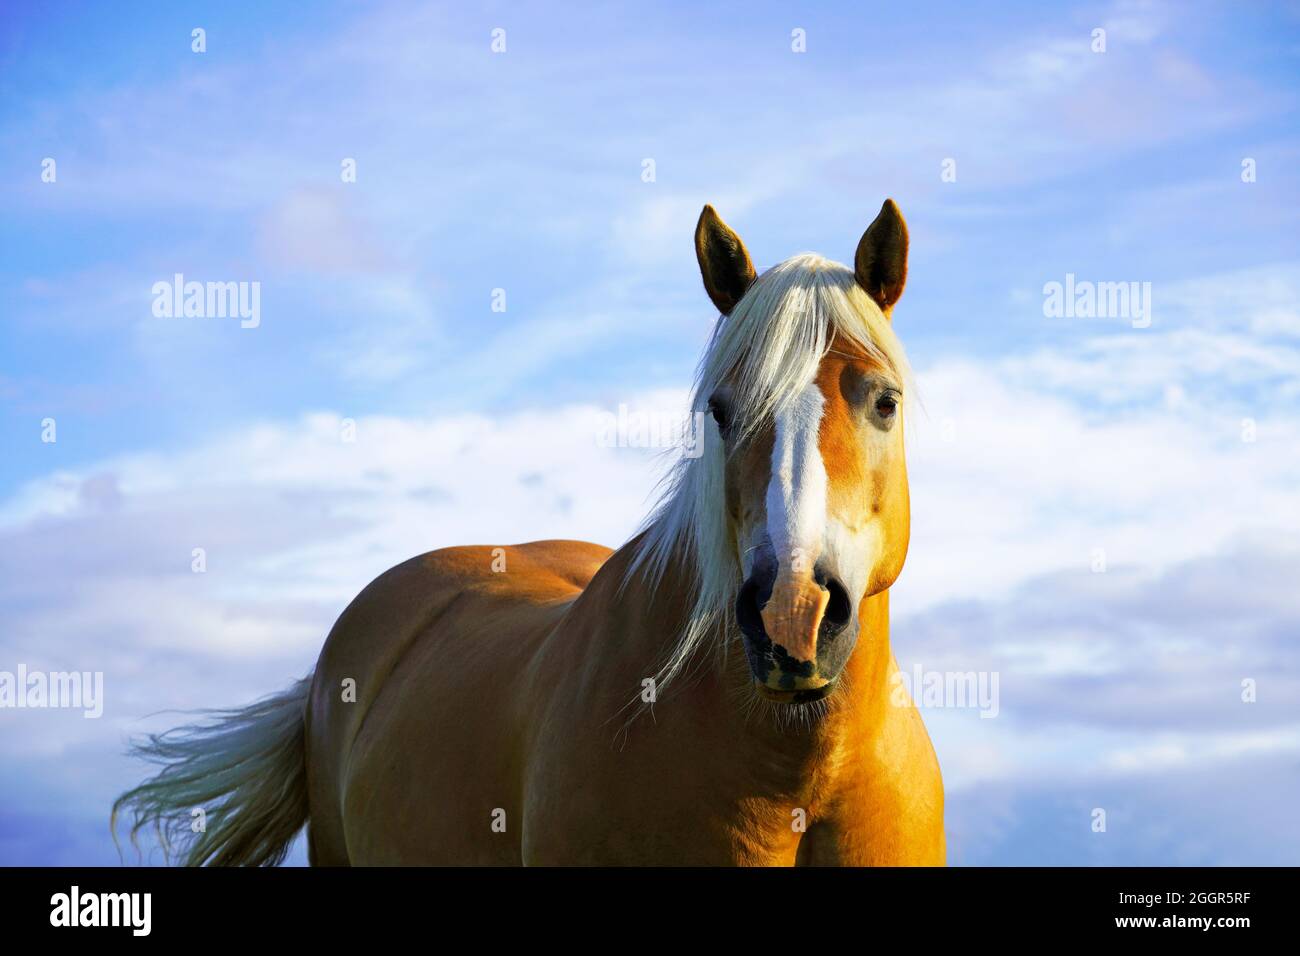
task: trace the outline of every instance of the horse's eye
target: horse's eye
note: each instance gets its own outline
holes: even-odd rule
[[[708,400],[708,409],[715,420],[721,432],[725,434],[731,423],[731,408],[726,396],[716,393]]]
[[[875,407],[878,413],[881,417],[887,419],[892,417],[896,413],[897,407],[897,396],[891,393],[885,392],[877,399]]]
[[[709,410],[721,430],[725,430],[729,423],[727,411],[725,407],[719,402],[712,400],[709,403]]]

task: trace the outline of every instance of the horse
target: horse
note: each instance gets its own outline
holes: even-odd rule
[[[118,813],[132,813],[131,841],[149,824],[192,865],[275,865],[305,824],[312,865],[943,865],[943,785],[933,745],[902,680],[889,642],[889,592],[907,556],[910,514],[902,419],[911,374],[891,319],[907,275],[908,230],[892,198],[860,237],[852,269],[814,254],[798,254],[758,276],[741,238],[706,204],[695,227],[695,248],[705,290],[719,314],[696,376],[690,404],[702,423],[702,449],[675,464],[656,507],[619,550],[573,540],[446,548],[415,557],[381,574],[352,601],[330,631],[313,672],[280,694],[135,743],[135,753],[163,765],[159,773],[117,799],[110,824],[116,841]],[[189,825],[200,807],[207,826]]]

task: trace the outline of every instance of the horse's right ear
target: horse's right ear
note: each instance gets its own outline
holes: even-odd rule
[[[755,270],[743,242],[722,220],[712,206],[706,204],[699,218],[695,233],[696,252],[705,288],[710,298],[722,314],[729,315],[755,279]]]

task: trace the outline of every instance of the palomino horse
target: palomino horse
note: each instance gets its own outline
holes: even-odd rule
[[[940,772],[928,734],[900,683],[889,639],[888,590],[902,569],[910,533],[901,408],[908,370],[889,318],[905,284],[908,239],[905,223],[891,199],[859,241],[853,270],[814,255],[796,256],[757,277],[741,239],[706,205],[694,235],[704,286],[722,314],[698,373],[692,408],[709,414],[701,456],[681,460],[660,506],[620,550],[558,539],[504,548],[454,547],[413,558],[378,577],[349,605],[330,633],[313,674],[285,693],[202,724],[151,737],[138,751],[164,765],[158,775],[118,799],[133,815],[132,838],[147,823],[184,844],[189,864],[264,864],[281,862],[294,835],[309,820],[309,855],[313,864],[942,864],[945,856]],[[190,833],[193,808],[206,809],[206,831]]]

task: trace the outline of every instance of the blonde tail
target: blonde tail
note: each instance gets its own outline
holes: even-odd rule
[[[163,767],[156,775],[116,799],[109,824],[116,843],[118,813],[126,809],[133,819],[129,836],[138,849],[137,834],[148,825],[155,829],[169,861],[174,847],[187,866],[272,866],[281,863],[308,816],[304,741],[305,711],[311,684],[310,675],[280,694],[263,699],[243,709],[206,712],[209,722],[184,726],[146,738],[131,746],[131,753]]]

